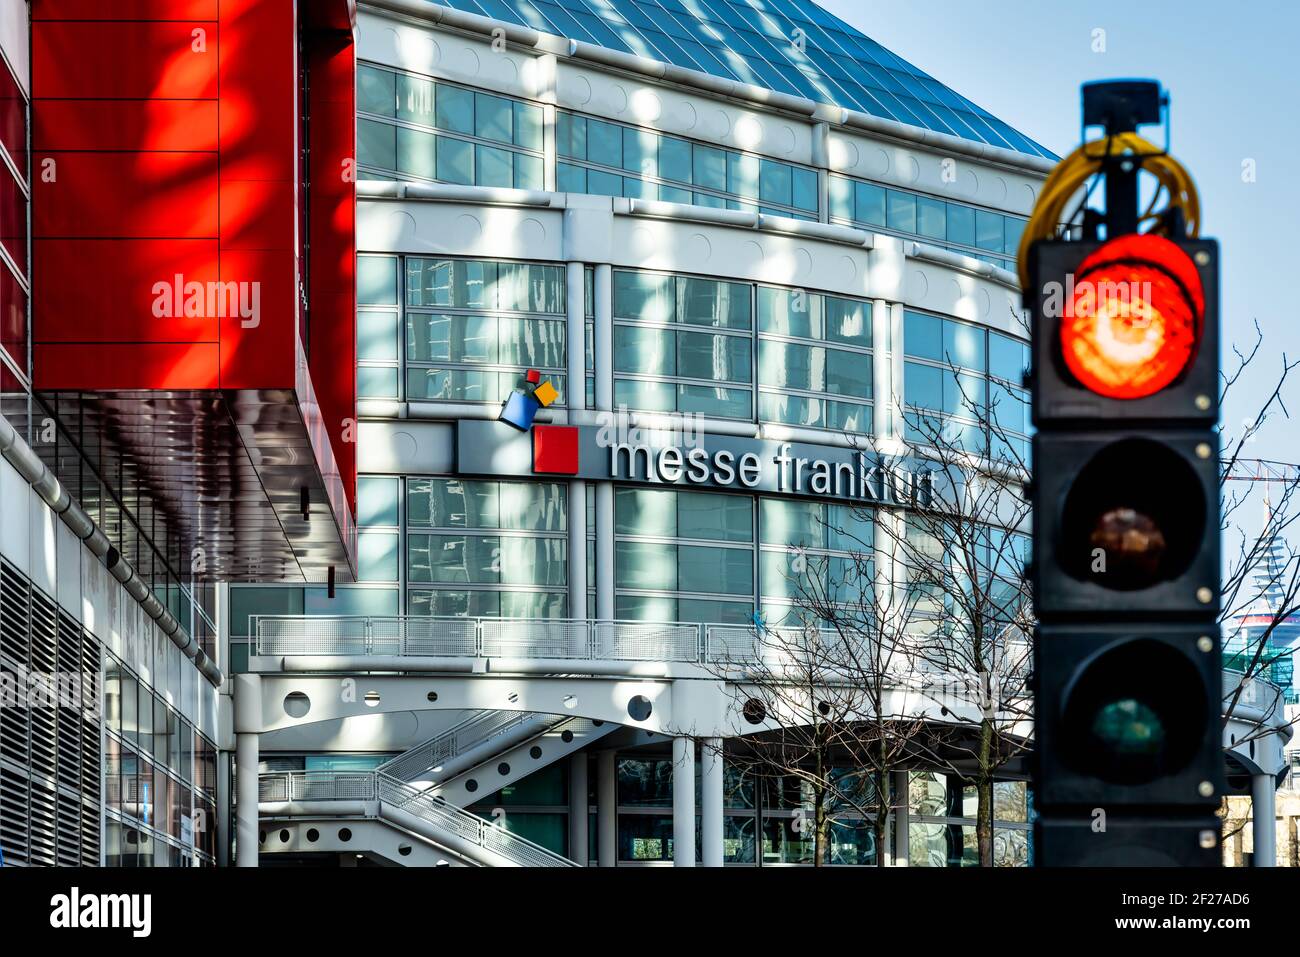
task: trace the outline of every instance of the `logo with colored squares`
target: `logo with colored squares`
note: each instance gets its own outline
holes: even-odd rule
[[[525,377],[527,386],[515,389],[504,403],[499,420],[522,432],[532,432],[533,472],[538,473],[576,475],[579,469],[578,428],[571,426],[533,425],[537,410],[552,405],[560,396],[554,385],[548,381],[542,381],[538,370],[528,369]]]

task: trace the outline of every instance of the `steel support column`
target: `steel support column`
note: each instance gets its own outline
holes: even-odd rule
[[[694,867],[696,862],[695,769],[695,743],[692,737],[680,736],[673,738],[672,750],[673,864],[678,867]]]
[[[257,867],[259,854],[259,818],[258,814],[259,772],[259,734],[261,722],[261,676],[254,674],[238,674],[233,679],[236,777],[236,867]]]
[[[598,751],[597,760],[597,820],[598,842],[598,863],[600,867],[615,867],[617,858],[617,803],[616,758],[615,752],[611,750]]]
[[[707,738],[702,740],[700,757],[701,777],[701,861],[704,867],[722,867],[724,862],[724,759],[722,738]]]
[[[1276,867],[1276,822],[1275,799],[1276,780],[1271,774],[1254,774],[1252,778],[1252,831],[1254,847],[1253,860],[1253,867]]]

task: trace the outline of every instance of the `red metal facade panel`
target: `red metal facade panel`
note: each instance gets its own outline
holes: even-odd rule
[[[248,300],[256,300],[256,316],[228,315],[219,318],[221,346],[221,386],[227,389],[293,388],[297,327],[293,319],[299,307],[293,250],[239,250],[223,249],[220,254],[221,279],[225,282],[245,283],[241,288],[249,291]]]
[[[135,238],[193,238],[216,237],[218,220],[217,156],[209,153],[58,152],[38,152],[38,171],[33,183],[33,235],[38,238],[130,237]],[[52,160],[54,166],[40,165]]]
[[[309,365],[320,409],[350,502],[355,510],[356,434],[355,367],[356,262],[355,129],[355,53],[350,33],[313,35],[308,50],[311,177],[310,212],[310,336]]]
[[[156,100],[48,100],[32,115],[32,150],[166,151],[215,152],[218,147],[217,100]]]
[[[36,390],[94,392],[169,390],[195,395],[214,390],[226,416],[251,402],[259,418],[239,440],[250,448],[308,430],[316,460],[294,478],[292,512],[277,513],[283,502],[260,486],[257,500],[272,510],[256,516],[287,535],[290,558],[309,576],[353,560],[349,504],[355,502],[355,75],[351,0],[32,0],[33,368]],[[302,552],[283,520],[297,511],[297,488],[328,489],[329,508],[344,551]],[[310,196],[299,137],[309,128],[312,141]],[[311,3],[303,26],[298,20],[303,2]],[[305,68],[310,99],[302,102]]]
[[[217,319],[195,314],[193,295],[199,291],[205,298],[212,282],[218,280],[216,239],[120,240],[41,240],[34,243],[34,257],[41,267],[34,274],[34,296],[40,307],[40,340],[44,342],[218,342]]]
[[[219,347],[214,343],[166,343],[147,342],[99,344],[93,347],[36,342],[33,347],[33,365],[44,370],[40,389],[51,391],[76,391],[86,389],[85,382],[93,381],[97,390],[164,390],[215,389],[219,387]]]
[[[40,21],[32,23],[32,64],[34,91],[41,98],[128,99],[176,98],[181,99],[201,99],[217,97],[217,46],[216,23],[207,21],[171,22],[134,21],[130,22]]]
[[[85,20],[89,21],[136,20],[216,20],[218,0],[39,0],[32,6],[32,20]]]
[[[34,182],[33,237],[41,259],[33,273],[37,289],[34,342],[62,344],[55,356],[84,373],[80,389],[120,388],[121,375],[72,355],[77,342],[92,352],[107,343],[217,343],[216,385],[222,388],[292,388],[301,302],[298,290],[298,85],[296,4],[289,0],[90,4],[63,0],[36,0],[33,6]],[[205,388],[213,382],[206,349],[203,361],[164,363],[143,354],[133,387],[150,387],[143,369],[164,376],[155,387]],[[214,312],[156,316],[154,287],[178,282],[185,291],[197,283]],[[54,388],[67,374],[35,364],[37,388]],[[111,246],[86,246],[88,240],[116,240]],[[188,369],[196,381],[176,382]]]

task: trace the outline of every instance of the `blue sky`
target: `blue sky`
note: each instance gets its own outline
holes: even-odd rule
[[[1295,237],[1300,218],[1300,64],[1294,44],[1300,32],[1300,4],[1280,0],[1252,3],[1093,0],[1087,4],[1026,0],[892,0],[819,0],[822,6],[1061,156],[1079,144],[1079,85],[1089,80],[1137,76],[1159,79],[1171,93],[1173,154],[1191,171],[1201,194],[1203,233],[1222,242],[1221,309],[1225,332],[1225,366],[1231,359],[1228,345],[1254,341],[1253,321],[1263,329],[1265,348],[1248,381],[1234,388],[1223,416],[1228,434],[1241,432],[1241,418],[1254,413],[1271,390],[1283,353],[1300,358],[1300,332],[1293,284],[1300,284]],[[1300,462],[1300,377],[1292,381],[1295,420],[1274,419],[1248,450],[1249,457]],[[1255,183],[1243,182],[1242,163],[1254,159]],[[1094,52],[1094,30],[1104,30],[1105,52]]]

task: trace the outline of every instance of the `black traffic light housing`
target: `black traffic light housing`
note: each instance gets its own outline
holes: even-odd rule
[[[1052,745],[1037,753],[1036,808],[1066,804],[1114,808],[1154,804],[1187,808],[1206,805],[1225,789],[1219,725],[1222,694],[1221,661],[1216,629],[1189,624],[1148,624],[1042,625],[1037,638],[1052,652],[1041,657],[1034,673],[1036,736]]]
[[[1041,819],[1035,824],[1034,851],[1036,861],[1084,867],[1213,867],[1221,864],[1220,821],[1211,814],[1198,814],[1188,817],[1166,817],[1158,815],[1132,815],[1103,808],[1097,808],[1078,817]]]
[[[1038,467],[1030,489],[1035,525],[1035,556],[1031,573],[1036,614],[1045,619],[1062,612],[1099,617],[1218,613],[1219,603],[1220,546],[1217,435],[1206,429],[1189,428],[1154,432],[1131,429],[1058,432],[1046,428],[1035,436],[1034,460]],[[1132,507],[1151,520],[1165,542],[1162,550],[1129,557],[1100,526],[1104,517]]]
[[[1084,125],[1105,125],[1104,150],[1088,152],[1105,183],[1105,216],[1089,210],[1082,238],[1035,240],[1022,267],[1032,340],[1030,375],[1034,474],[1029,486],[1035,532],[1030,574],[1037,623],[1035,645],[1034,854],[1038,866],[1214,866],[1221,863],[1220,826],[1214,814],[1225,788],[1221,722],[1220,584],[1218,247],[1214,240],[1187,238],[1183,203],[1170,202],[1156,235],[1139,233],[1138,176],[1151,153],[1118,138],[1159,119],[1167,100],[1153,81],[1121,81],[1084,87]]]

